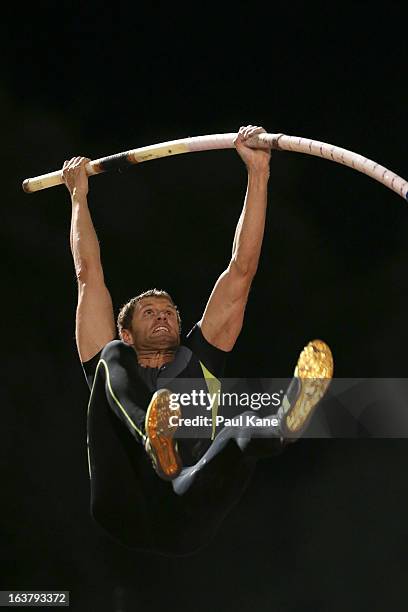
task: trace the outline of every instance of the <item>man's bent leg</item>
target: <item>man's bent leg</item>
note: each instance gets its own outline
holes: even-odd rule
[[[154,388],[149,390],[138,375],[136,355],[132,348],[120,341],[112,341],[103,349],[98,367],[102,369],[102,373],[105,377],[105,388],[107,401],[112,410],[130,432],[143,446],[149,455],[155,470],[161,479],[168,480],[174,478],[180,472],[182,464],[174,434],[177,428],[168,423],[171,415],[176,416],[176,410],[169,411],[169,391],[160,388],[157,392]]]
[[[145,422],[146,410],[151,398],[152,394],[138,377],[136,356],[132,348],[119,341],[115,340],[107,344],[103,350],[97,368],[95,379],[100,376],[104,376],[106,398],[112,410],[136,439],[144,446],[146,437],[145,430]]]
[[[183,495],[193,483],[199,471],[203,469],[217,454],[221,452],[232,437],[242,451],[253,457],[259,457],[272,456],[280,453],[287,442],[297,440],[305,430],[317,406],[327,390],[333,375],[333,359],[330,349],[323,341],[315,340],[307,345],[301,353],[296,366],[293,379],[285,395],[282,405],[276,415],[270,415],[271,419],[275,417],[277,423],[273,426],[267,425],[262,427],[246,425],[240,428],[234,427],[225,427],[217,436],[208,450],[195,465],[184,469],[178,477],[172,482],[174,491],[179,495]],[[254,411],[248,411],[239,415],[244,422],[250,422],[254,415]]]

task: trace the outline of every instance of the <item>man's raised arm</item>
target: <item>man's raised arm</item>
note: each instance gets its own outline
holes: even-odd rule
[[[222,350],[231,351],[242,328],[245,309],[251,284],[257,270],[264,232],[267,202],[267,187],[269,176],[270,149],[251,149],[244,143],[253,135],[266,131],[259,127],[249,126],[241,127],[235,142],[236,149],[246,165],[248,172],[248,185],[244,205],[236,229],[233,245],[231,260],[227,268],[217,280],[206,307],[201,323],[201,330],[207,341]]]
[[[98,241],[89,210],[87,201],[88,187],[88,179],[84,167],[89,160],[82,157],[76,157],[64,163],[63,170],[64,181],[71,195],[72,207],[70,242],[78,284],[78,302],[76,316],[76,339],[79,355],[82,362],[88,361],[102,349],[107,343],[115,338],[116,333],[112,301],[108,290],[105,285]]]

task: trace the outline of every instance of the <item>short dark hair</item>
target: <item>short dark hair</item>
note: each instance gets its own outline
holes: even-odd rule
[[[150,297],[157,298],[167,298],[172,303],[176,310],[177,318],[180,330],[181,328],[181,320],[179,311],[174,301],[168,292],[161,289],[154,288],[143,292],[140,294],[132,298],[122,306],[118,315],[117,324],[119,335],[122,339],[122,329],[131,329],[131,324],[135,307],[142,299]]]

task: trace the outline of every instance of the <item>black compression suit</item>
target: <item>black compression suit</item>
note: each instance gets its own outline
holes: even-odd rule
[[[223,519],[245,490],[257,460],[242,453],[232,439],[227,445],[198,476],[192,488],[181,497],[174,494],[170,483],[162,480],[153,471],[150,459],[141,444],[135,444],[135,439],[144,443],[144,419],[147,407],[154,392],[160,385],[160,377],[200,378],[204,381],[203,372],[218,378],[223,374],[227,354],[208,343],[202,335],[200,327],[196,324],[177,351],[174,361],[160,369],[146,368],[138,366],[133,349],[120,341],[111,342],[91,360],[83,364],[91,395],[88,411],[88,450],[91,491],[91,514],[107,533],[126,546],[168,554],[188,554],[197,550],[209,540]],[[184,462],[191,464],[201,455],[210,442],[206,439],[194,444],[181,444],[181,450]]]

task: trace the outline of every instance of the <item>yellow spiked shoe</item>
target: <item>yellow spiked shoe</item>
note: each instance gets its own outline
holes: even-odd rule
[[[288,438],[299,437],[307,425],[318,404],[325,394],[330,384],[334,370],[332,353],[327,344],[321,340],[313,340],[304,348],[299,357],[292,382],[287,391],[282,404],[283,418],[281,424],[283,436]]]
[[[182,468],[182,463],[174,436],[177,430],[177,422],[181,414],[179,405],[177,408],[171,407],[170,397],[171,393],[166,389],[159,389],[153,396],[151,401],[148,407],[145,419],[145,430],[147,437],[145,448],[152,460],[154,468],[159,476],[165,480],[172,480],[178,476]]]

